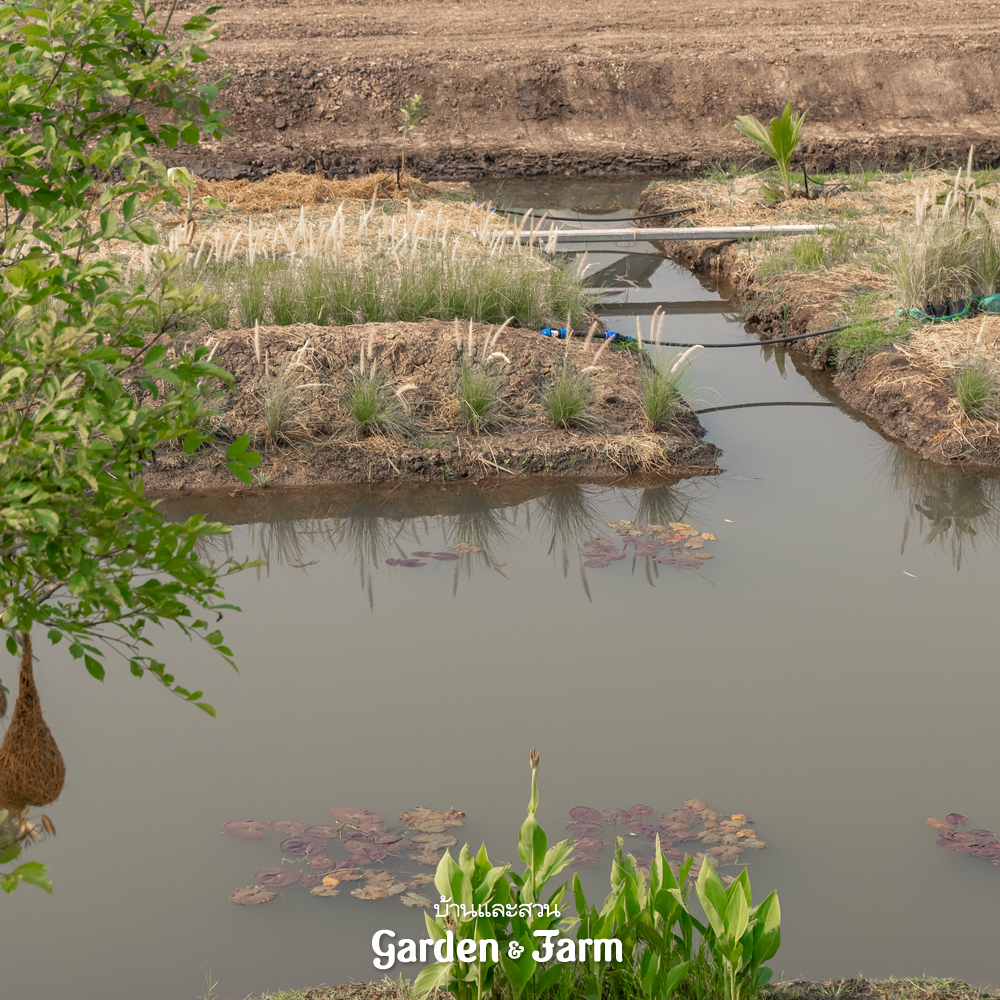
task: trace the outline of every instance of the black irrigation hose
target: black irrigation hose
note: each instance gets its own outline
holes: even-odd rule
[[[696,414],[702,414],[730,410],[747,408],[777,406],[802,406],[825,407],[834,407],[837,405],[831,402],[811,401],[777,401],[773,402],[760,402],[728,405],[705,408],[693,411]]]
[[[754,341],[708,344],[699,344],[663,341],[641,340],[640,343],[655,346],[682,347],[686,348],[701,347],[706,349],[721,348],[730,348],[756,346],[764,346],[791,342],[826,335],[847,329],[856,324],[848,324],[811,333]],[[617,335],[634,342],[636,338],[625,335]]]
[[[687,214],[697,211],[696,207],[691,207],[675,210],[669,210],[646,215],[632,216],[619,221],[634,221],[670,217]],[[537,218],[541,220],[571,222],[583,222],[588,220],[578,218],[556,217],[544,213]],[[495,208],[494,211],[500,214],[504,214],[524,216],[530,214],[534,214],[537,210],[520,211],[508,209]],[[619,220],[602,220],[606,221],[617,221]]]

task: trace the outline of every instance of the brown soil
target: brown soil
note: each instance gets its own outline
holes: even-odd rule
[[[988,344],[1000,337],[1000,321],[995,317],[977,317],[944,326],[923,325],[913,333],[913,344],[889,346],[856,363],[837,367],[824,337],[808,338],[785,345],[800,371],[831,369],[836,397],[873,429],[912,450],[923,459],[970,470],[1000,470],[1000,420],[995,412],[987,411],[983,418],[971,419],[960,411],[953,386],[954,365],[933,346],[944,341],[954,345],[970,345],[985,331]],[[887,277],[849,264],[827,270],[784,273],[770,280],[763,280],[744,244],[732,241],[688,243],[674,242],[665,245],[675,260],[728,286],[729,294],[741,301],[745,321],[763,337],[779,337],[829,329],[845,322],[842,304],[861,291],[885,292]],[[653,212],[691,199],[678,185],[662,185],[643,192],[639,213]],[[792,199],[785,211],[798,211],[801,199]],[[781,215],[781,205],[771,215]]]
[[[234,389],[217,402],[216,431],[225,438],[248,433],[264,459],[258,470],[273,486],[414,480],[439,480],[537,475],[582,477],[657,473],[666,476],[705,474],[717,471],[718,449],[700,440],[705,431],[686,405],[666,428],[654,434],[647,429],[639,405],[640,372],[645,358],[623,350],[609,350],[580,338],[562,342],[541,336],[537,331],[501,328],[481,324],[470,327],[477,358],[488,338],[489,350],[503,353],[490,366],[504,375],[503,406],[491,428],[473,435],[464,430],[454,392],[460,365],[458,342],[467,353],[470,325],[426,321],[334,327],[296,326],[260,328],[256,344],[254,330],[219,331],[178,338],[172,349],[208,341],[216,346],[214,359],[234,375]],[[405,391],[414,425],[406,437],[358,436],[341,398],[350,371],[368,348],[391,387]],[[238,487],[224,462],[224,442],[186,457],[180,450],[160,451],[144,472],[148,490]],[[565,365],[572,370],[597,366],[589,376],[593,390],[592,427],[555,428],[544,416],[539,393]],[[285,441],[269,441],[261,401],[283,372],[292,372],[298,406]]]
[[[430,116],[412,135],[410,162],[429,178],[572,174],[685,174],[715,161],[751,158],[750,145],[725,126],[740,112],[769,118],[789,100],[810,111],[804,153],[810,170],[842,169],[854,163],[958,158],[974,141],[982,164],[1000,162],[997,108],[1000,104],[1000,19],[997,4],[983,0],[914,0],[906,4],[819,0],[652,2],[631,7],[608,0],[503,0],[348,0],[344,2],[233,0],[220,15],[225,23],[203,75],[215,79],[228,67],[235,72],[232,86],[219,97],[235,136],[171,158],[195,166],[205,177],[260,177],[282,169],[319,169],[342,175],[396,167],[399,146],[396,119],[401,101],[418,92],[430,103]],[[182,0],[175,17],[196,10],[192,0]]]

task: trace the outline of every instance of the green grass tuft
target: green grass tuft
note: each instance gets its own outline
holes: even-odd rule
[[[683,402],[684,396],[682,389],[685,368],[673,372],[665,367],[655,366],[642,373],[640,395],[642,409],[651,430],[655,430],[672,419]]]
[[[487,428],[497,419],[504,383],[503,376],[488,369],[484,363],[467,362],[463,361],[456,393],[459,403],[462,418],[470,432],[477,433]]]
[[[407,436],[413,427],[408,408],[401,390],[395,390],[388,385],[384,374],[372,366],[366,370],[360,367],[353,369],[349,374],[347,387],[341,401],[352,417],[357,437],[376,434],[388,436]]]
[[[595,424],[596,420],[590,413],[595,399],[588,374],[564,365],[560,371],[542,393],[542,403],[545,414],[555,425],[566,428],[573,427],[589,428]]]
[[[996,400],[997,374],[985,359],[968,356],[959,368],[954,377],[955,391],[962,410],[972,419],[981,415],[988,404]]]

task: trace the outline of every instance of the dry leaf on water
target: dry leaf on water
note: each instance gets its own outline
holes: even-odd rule
[[[315,896],[324,897],[331,897],[339,894],[340,890],[328,885],[319,885],[310,889],[310,893]]]
[[[397,883],[387,888],[386,892],[389,897],[397,895],[406,891],[407,887],[406,883]]]
[[[681,522],[668,522],[669,527],[676,530],[688,530],[692,529],[692,525]]]
[[[700,537],[704,540],[716,540],[716,536],[714,534],[707,532],[703,532]]]
[[[276,893],[265,890],[263,886],[257,885],[240,887],[229,897],[229,901],[238,905],[254,905],[267,902],[275,898]]]
[[[414,889],[422,887],[433,882],[435,877],[431,874],[420,873],[412,876],[406,884],[409,888]]]
[[[365,877],[364,873],[357,869],[344,869],[336,871],[340,881],[354,881],[359,880]]]
[[[418,893],[414,893],[410,892],[400,898],[404,906],[415,907],[430,907],[433,905],[430,899],[423,895]]]
[[[388,888],[397,883],[396,877],[392,873],[385,871],[377,872],[373,870],[366,870],[364,874],[369,878],[367,885],[371,887],[380,888]]]
[[[236,820],[225,823],[222,828],[224,833],[233,836],[248,839],[257,839],[265,837],[271,829],[271,824],[257,820]]]
[[[447,835],[442,833],[426,833],[411,837],[413,841],[424,845],[423,850],[434,850],[451,847],[457,844],[456,838]]]
[[[704,548],[704,542],[699,538],[695,538],[684,543],[684,549],[691,549],[695,550]]]
[[[369,900],[381,898],[386,898],[388,894],[386,889],[366,885],[361,887],[351,890],[351,895],[361,899]]]
[[[435,866],[440,862],[443,852],[439,853],[431,850],[426,850],[420,853],[412,853],[408,855],[409,858],[422,864]]]
[[[332,875],[328,875],[323,878],[322,885],[329,887],[333,887],[339,884],[340,880]]]
[[[481,551],[482,547],[463,542],[455,544],[451,547],[451,551],[462,554],[469,553],[476,553]]]
[[[465,813],[457,810],[444,811],[431,809],[424,807],[415,807],[409,811],[399,814],[398,818],[414,829],[428,833],[442,833],[446,827],[455,827],[463,825]]]

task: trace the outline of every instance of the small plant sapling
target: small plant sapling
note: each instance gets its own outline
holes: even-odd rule
[[[790,166],[795,150],[801,139],[803,122],[808,111],[797,114],[793,112],[791,102],[788,102],[779,117],[773,118],[766,127],[754,115],[738,115],[734,123],[739,132],[751,140],[765,153],[775,160],[780,173],[786,197],[791,198],[793,193],[790,176]]]
[[[400,165],[397,175],[397,188],[401,188],[402,178],[404,172],[406,140],[410,132],[418,126],[426,117],[429,112],[429,107],[422,99],[422,95],[416,93],[400,106],[399,124],[396,129],[401,133],[401,154]]]

